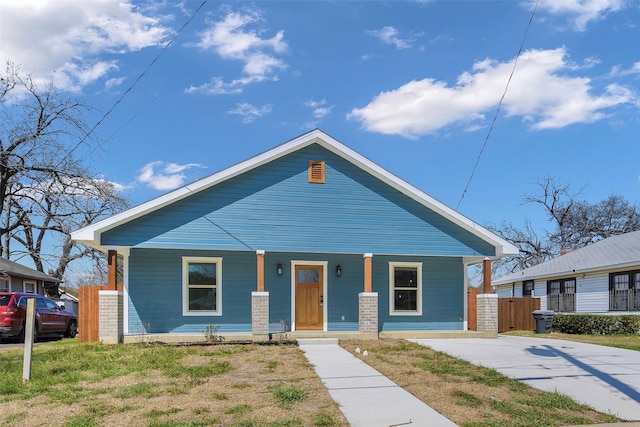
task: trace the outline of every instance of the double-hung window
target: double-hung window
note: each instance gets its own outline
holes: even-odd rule
[[[396,262],[389,262],[390,315],[422,315],[422,263]]]
[[[615,311],[635,311],[640,310],[640,271],[629,271],[627,272],[611,273],[609,277],[610,283],[610,310]]]
[[[28,293],[36,293],[37,291],[37,286],[36,282],[30,281],[25,281],[27,280],[23,281],[23,292]]]
[[[523,289],[522,287],[523,294],[522,292],[523,297],[530,297],[534,296],[534,281],[532,280],[528,280],[523,282]]]
[[[183,314],[188,316],[209,315],[222,315],[222,310],[221,304],[222,300],[222,258],[206,257],[183,257]]]
[[[575,278],[552,280],[547,282],[547,309],[557,312],[572,312],[576,311],[576,282]]]

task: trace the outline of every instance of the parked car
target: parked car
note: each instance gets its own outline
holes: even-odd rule
[[[29,293],[22,293],[0,292],[0,338],[11,337],[16,337],[19,342],[24,342],[25,333],[27,302],[30,299],[35,299],[35,311],[34,338],[57,335],[72,338],[76,336],[78,321],[75,314],[66,310],[51,299],[40,295]]]

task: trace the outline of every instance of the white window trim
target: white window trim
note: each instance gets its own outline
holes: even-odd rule
[[[28,280],[23,280],[22,288],[23,286],[23,292],[28,293],[32,293],[37,294],[38,292],[38,288],[37,283],[36,281]],[[32,285],[33,287],[33,291],[27,291],[26,289],[26,285]]]
[[[182,257],[182,300],[183,316],[222,316],[222,257]],[[216,263],[216,306],[217,310],[213,311],[190,311],[188,305],[188,265],[191,263]]]
[[[423,262],[389,262],[389,316],[422,316],[422,289],[423,285],[422,280],[422,270]],[[395,277],[394,272],[396,267],[409,267],[417,269],[417,280],[418,284],[417,289],[417,306],[415,311],[396,311],[394,308],[395,294],[394,296],[395,282]]]

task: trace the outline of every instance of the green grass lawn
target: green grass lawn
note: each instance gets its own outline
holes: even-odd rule
[[[0,350],[0,425],[5,426],[150,426],[154,427],[173,426],[219,426],[242,427],[267,426],[343,426],[349,425],[297,345],[218,344],[214,345],[171,346],[152,343],[108,346],[97,343],[80,344],[74,339],[35,345],[33,352],[33,366],[31,380],[23,384],[22,377],[23,354],[21,348]]]
[[[347,422],[298,347],[294,345],[221,344],[173,346],[150,343],[108,346],[97,343],[80,344],[74,339],[38,344],[34,347],[32,379],[24,384],[22,380],[23,349],[3,349],[0,354],[0,426],[38,425],[43,426],[185,426],[275,427],[282,426],[348,426]],[[557,426],[617,422],[618,418],[597,412],[561,394],[542,392],[498,373],[403,340],[367,341],[368,357],[358,357],[462,427]],[[640,350],[640,337],[576,336],[549,334],[537,337],[569,339]],[[351,353],[356,343],[340,342]],[[524,332],[509,335],[536,335]]]

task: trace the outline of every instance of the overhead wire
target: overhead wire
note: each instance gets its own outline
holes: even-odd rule
[[[134,88],[138,83],[148,72],[183,31],[192,21],[203,7],[204,7],[209,0],[203,0],[197,8],[176,33],[163,47],[160,51],[127,89],[123,93],[116,101],[102,116],[96,123],[83,137],[67,154],[61,161],[63,162],[69,158],[87,139],[104,121],[124,99]]]
[[[469,178],[456,207],[456,211],[459,208],[469,188],[474,177],[481,158],[486,148],[499,114],[502,105],[517,66],[518,61],[523,51],[527,36],[537,9],[539,0],[536,1],[527,25],[517,54],[510,74],[506,84],[502,95],[500,99],[490,126],[480,151],[477,157],[473,168]]]

